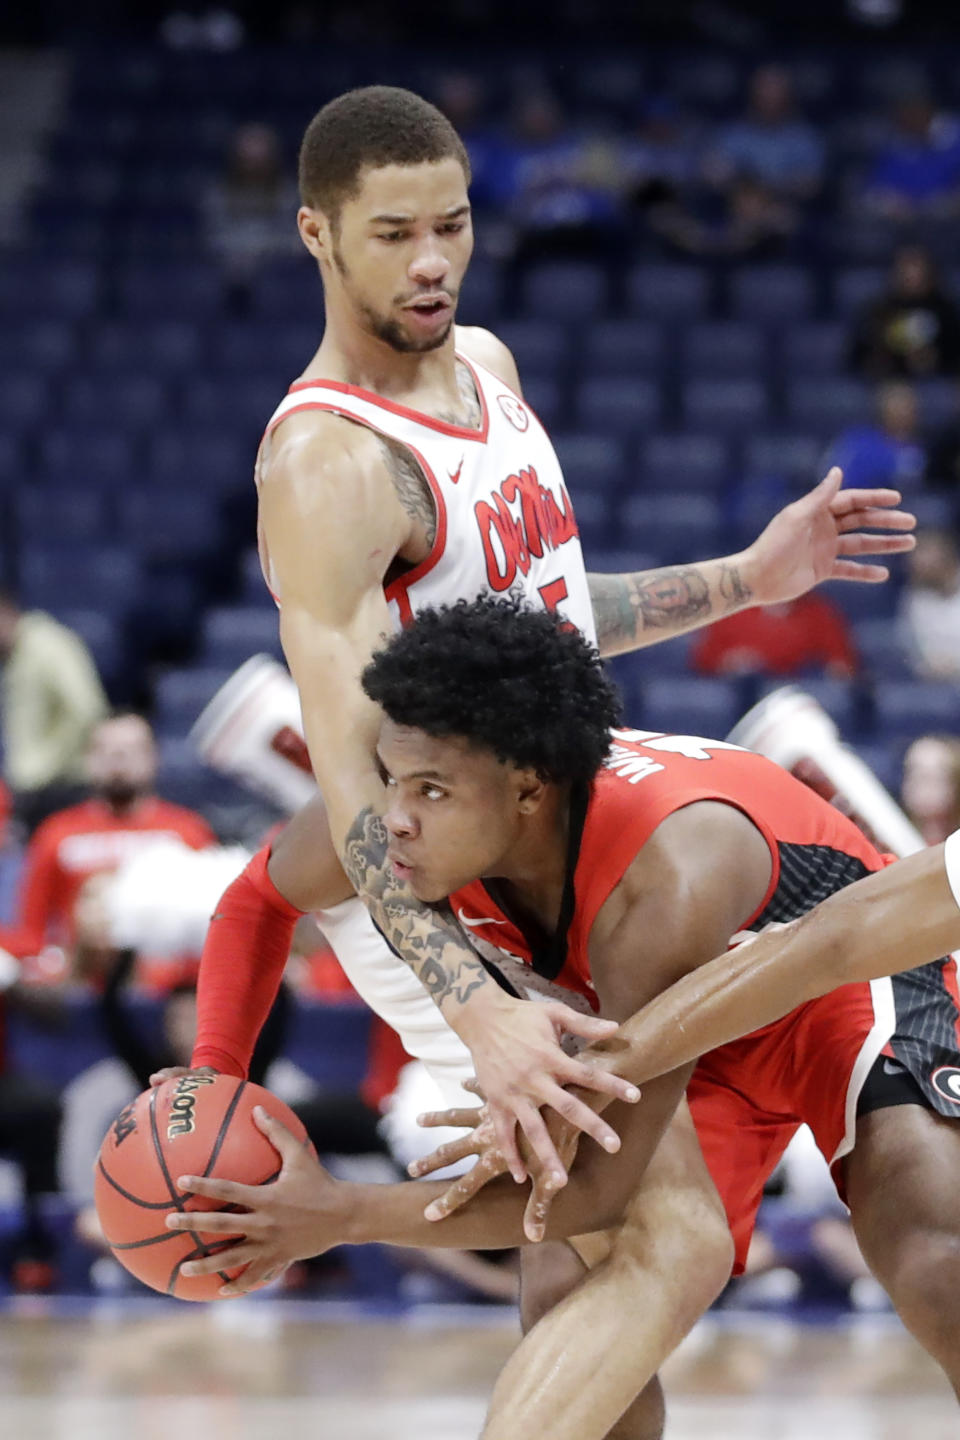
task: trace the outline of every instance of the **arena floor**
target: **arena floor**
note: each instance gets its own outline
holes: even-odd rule
[[[103,1302],[75,1314],[41,1303],[22,1304],[0,1317],[0,1433],[14,1440],[221,1440],[464,1440],[477,1440],[492,1380],[515,1340],[515,1322],[510,1312],[434,1308],[398,1321],[366,1318],[328,1306],[290,1306],[261,1301],[209,1309]],[[892,1320],[865,1320],[849,1327],[816,1329],[770,1318],[705,1321],[672,1361],[665,1376],[672,1405],[667,1440],[956,1440],[960,1427],[954,1402],[936,1369]]]

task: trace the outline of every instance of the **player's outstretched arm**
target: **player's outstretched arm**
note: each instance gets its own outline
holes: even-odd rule
[[[421,902],[395,872],[388,858],[389,838],[381,817],[385,796],[376,752],[381,716],[360,685],[361,671],[392,629],[382,587],[387,568],[406,545],[416,516],[403,507],[404,477],[391,472],[391,454],[372,432],[326,415],[308,433],[293,430],[274,457],[260,487],[260,531],[281,605],[281,640],[301,698],[305,734],[314,770],[325,802],[331,838],[346,875],[390,945],[408,963],[471,1051],[488,1096],[496,1107],[504,1145],[514,1156],[516,1174],[523,1172],[514,1142],[518,1121],[543,1162],[564,1173],[538,1110],[542,1104],[569,1104],[562,1085],[576,1082],[628,1098],[632,1088],[617,1078],[582,1066],[559,1048],[562,1029],[593,1039],[609,1033],[610,1026],[555,1002],[534,1008],[506,996],[490,977],[458,927]],[[604,1122],[598,1133],[616,1148],[618,1139]],[[589,1112],[585,1122],[595,1132],[597,1116]]]
[[[753,544],[741,553],[703,563],[623,574],[591,573],[588,577],[601,655],[613,656],[694,630],[743,609],[788,601],[830,578],[880,584],[889,577],[886,565],[866,562],[857,557],[890,555],[913,549],[915,516],[897,509],[901,495],[892,489],[842,490],[842,472],[835,466],[816,488],[778,513]],[[894,533],[869,535],[868,529]]]

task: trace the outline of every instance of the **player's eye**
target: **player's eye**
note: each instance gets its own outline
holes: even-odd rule
[[[405,238],[405,232],[399,230],[380,234],[377,238],[387,243],[397,243]]]
[[[460,233],[465,227],[465,222],[461,221],[455,221],[444,224],[441,228],[443,233],[452,234]]]
[[[445,792],[437,786],[429,784],[424,784],[421,788],[421,793],[423,797],[429,800],[439,800],[445,797]]]

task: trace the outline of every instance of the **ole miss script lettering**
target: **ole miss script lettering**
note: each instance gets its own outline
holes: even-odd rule
[[[490,502],[480,500],[475,507],[490,588],[498,592],[510,589],[518,575],[527,576],[532,561],[576,538],[578,533],[571,502],[564,486],[560,486],[560,498],[540,483],[533,466],[506,477]]]

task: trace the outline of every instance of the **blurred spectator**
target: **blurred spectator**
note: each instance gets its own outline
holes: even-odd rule
[[[926,467],[926,450],[919,428],[919,409],[915,389],[905,381],[890,381],[878,387],[876,398],[876,422],[854,426],[843,432],[829,449],[825,464],[841,466],[847,487],[891,486],[897,488],[914,485],[922,481]]]
[[[908,662],[918,675],[933,678],[960,679],[960,559],[956,538],[944,529],[927,529],[916,536],[916,547],[909,557],[909,581],[901,599],[899,615],[902,643]]]
[[[748,109],[743,118],[725,127],[705,158],[705,174],[712,184],[728,188],[737,176],[749,175],[775,195],[802,201],[811,198],[820,188],[824,163],[823,144],[815,129],[797,113],[792,79],[785,69],[773,64],[757,68],[750,80]]]
[[[661,96],[648,99],[634,131],[620,141],[618,155],[618,167],[624,192],[630,204],[640,212],[677,201],[687,191],[695,186],[699,178],[698,138],[694,127],[672,98]]]
[[[546,257],[609,253],[620,235],[619,177],[615,150],[601,142],[587,142],[570,130],[557,100],[544,90],[527,93],[516,108],[508,144],[509,206],[517,232],[516,256],[522,262]]]
[[[480,76],[458,71],[445,74],[440,78],[434,99],[438,107],[449,119],[466,147],[471,165],[470,201],[473,209],[480,212],[502,206],[507,198],[509,190],[509,167],[502,138],[484,123],[484,110],[489,100]]]
[[[890,139],[877,153],[865,181],[863,203],[876,212],[890,219],[907,221],[919,218],[954,215],[960,205],[960,127],[954,117],[937,111],[929,96],[921,93],[904,97],[897,103],[894,115],[894,132]]]
[[[960,495],[960,385],[955,396],[954,418],[940,428],[930,443],[926,479],[931,486],[951,488]]]
[[[206,202],[207,240],[212,250],[222,258],[229,281],[238,286],[247,286],[263,262],[277,256],[292,256],[301,253],[295,222],[298,199],[295,184],[285,171],[279,139],[274,129],[262,124],[241,125],[233,138],[224,174],[208,194]]]
[[[718,217],[706,218],[676,202],[665,202],[649,208],[650,227],[675,248],[692,255],[767,260],[781,256],[797,228],[797,218],[793,207],[755,177],[745,173],[733,178],[724,196],[724,207]]]
[[[83,762],[92,727],[107,711],[107,701],[92,657],[80,637],[42,611],[23,612],[10,592],[0,590],[0,717],[2,721],[5,777],[14,795],[16,814],[29,832],[46,816],[77,798],[84,777]]]
[[[761,607],[724,618],[700,633],[691,653],[691,664],[698,673],[731,675],[753,673],[786,676],[815,668],[824,670],[828,675],[845,678],[854,674],[859,663],[848,623],[840,611],[822,595],[810,594],[784,604]]]
[[[928,845],[941,844],[951,832],[960,826],[960,738],[944,735],[927,735],[919,738],[910,745],[904,758],[900,797],[903,808]]]
[[[37,956],[47,943],[72,948],[75,938],[75,910],[83,885],[92,877],[113,870],[142,844],[154,842],[158,834],[178,836],[185,844],[199,850],[216,842],[211,829],[202,816],[156,797],[154,790],[158,755],[149,722],[134,713],[119,713],[103,719],[94,730],[87,757],[87,772],[92,792],[90,799],[47,817],[28,845],[21,883],[18,920],[12,927],[0,927],[0,944],[18,957]]]
[[[896,252],[886,291],[868,306],[858,321],[851,344],[851,366],[870,379],[913,378],[960,374],[960,310],[944,290],[934,262],[928,252],[920,245],[907,245]]]

